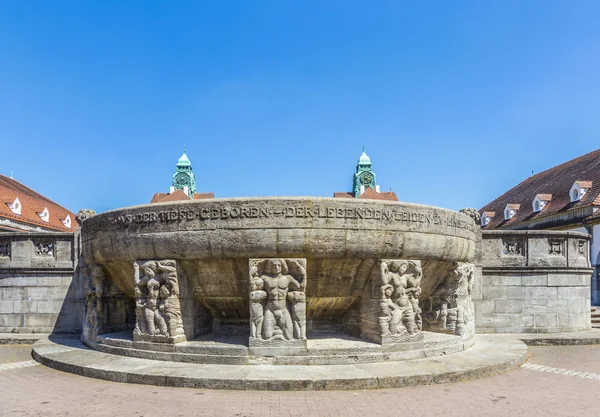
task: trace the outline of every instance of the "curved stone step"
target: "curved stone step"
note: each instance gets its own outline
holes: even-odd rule
[[[54,336],[40,340],[33,347],[32,355],[38,362],[56,369],[84,376],[113,381],[179,387],[248,390],[304,390],[389,388],[451,382],[487,376],[509,370],[522,364],[527,359],[527,347],[513,335],[479,335],[474,346],[465,351],[450,355],[431,358],[401,361],[347,365],[223,365],[168,362],[126,357],[99,352],[88,348],[81,344],[76,336]]]

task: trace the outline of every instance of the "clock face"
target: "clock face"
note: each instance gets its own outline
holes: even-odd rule
[[[188,176],[185,174],[180,174],[179,176],[178,174],[177,180],[176,178],[178,184],[187,184],[189,180]]]
[[[362,176],[361,181],[364,184],[370,184],[373,178],[374,177],[370,176],[372,175],[367,173]]]

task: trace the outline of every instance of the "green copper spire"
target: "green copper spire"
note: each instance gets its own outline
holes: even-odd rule
[[[355,198],[357,198],[368,188],[377,189],[376,184],[376,176],[372,169],[372,163],[370,158],[365,152],[364,145],[361,156],[360,156],[357,164],[356,171],[353,177],[353,193]]]
[[[186,148],[184,144],[184,151],[181,157],[178,159],[176,167],[176,172],[173,176],[172,187],[173,191],[177,189],[180,189],[187,193],[187,194],[192,200],[196,191],[195,175],[194,175],[191,163],[186,153]]]

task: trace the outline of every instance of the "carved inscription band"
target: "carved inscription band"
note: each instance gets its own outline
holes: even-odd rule
[[[143,223],[199,220],[203,221],[216,220],[271,218],[327,218],[346,219],[369,220],[430,224],[466,229],[474,232],[474,227],[472,223],[452,217],[441,216],[437,214],[413,212],[405,210],[375,209],[368,207],[354,207],[350,208],[330,207],[325,205],[303,206],[299,205],[293,206],[264,206],[246,205],[238,206],[220,205],[198,209],[154,211],[132,214],[127,214],[111,217],[107,220],[112,224]]]

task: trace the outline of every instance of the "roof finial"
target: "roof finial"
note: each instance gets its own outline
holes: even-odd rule
[[[363,144],[362,149],[363,154],[365,152],[365,148]]]
[[[13,174],[14,173],[10,172],[10,178],[13,179]]]
[[[184,142],[184,153],[186,153],[186,145]]]

